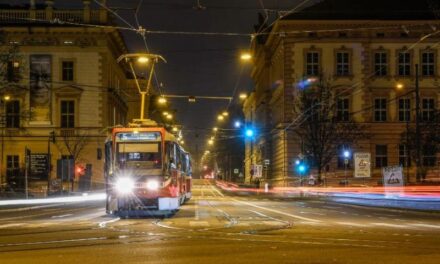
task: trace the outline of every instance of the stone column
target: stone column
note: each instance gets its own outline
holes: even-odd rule
[[[102,24],[106,24],[108,19],[108,13],[105,7],[102,7],[107,5],[106,4],[107,1],[105,0],[100,0],[101,5],[103,5],[100,8],[100,23]]]
[[[35,4],[35,0],[30,0],[30,17],[31,19],[35,19],[36,17],[36,12],[35,8],[36,8]]]
[[[90,21],[91,14],[90,5],[90,0],[83,0],[84,9],[83,14],[83,20],[85,23],[89,23]]]
[[[46,19],[48,20],[52,20],[53,16],[53,7],[54,1],[52,0],[47,0],[45,1],[46,5]]]

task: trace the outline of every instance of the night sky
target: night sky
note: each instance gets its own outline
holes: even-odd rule
[[[246,36],[215,36],[156,34],[149,34],[146,39],[151,52],[163,55],[169,63],[159,65],[157,73],[158,82],[163,83],[163,93],[168,94],[200,95],[211,96],[232,96],[234,88],[237,84],[237,91],[251,91],[253,86],[250,76],[251,66],[240,63],[239,56],[241,51],[249,49],[250,37]],[[268,12],[271,23],[277,15],[276,10],[290,10],[305,0],[200,0],[203,10],[193,9],[198,0],[143,0],[138,15],[140,25],[149,30],[182,31],[253,33],[259,12],[264,13],[263,9],[272,9]],[[171,101],[172,108],[177,110],[176,121],[184,127],[184,139],[194,151],[195,134],[199,134],[199,140],[201,151],[212,128],[216,123],[216,115],[228,107],[228,101],[199,100],[195,103],[190,104],[185,99],[175,99]],[[118,13],[131,24],[137,27],[134,17],[135,9],[142,0],[109,0],[107,5],[112,8],[119,8]],[[131,52],[145,52],[145,46],[140,36],[133,32],[125,31],[124,35]],[[81,0],[69,1],[55,0],[55,7],[82,7]],[[119,20],[120,26],[128,26]],[[228,122],[232,126],[233,117]],[[37,0],[37,4],[45,2]]]

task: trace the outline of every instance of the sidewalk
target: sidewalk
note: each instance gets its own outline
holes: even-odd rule
[[[216,181],[216,185],[224,191],[240,195],[256,195],[277,198],[321,198],[337,202],[344,203],[376,207],[383,207],[418,210],[440,211],[440,186],[411,186],[387,188],[382,186],[378,187],[277,187],[269,189],[259,188],[243,188],[234,183],[230,183],[221,181]]]

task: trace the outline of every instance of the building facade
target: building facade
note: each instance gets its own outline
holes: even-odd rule
[[[15,186],[16,190],[23,188],[24,177],[27,176],[29,187],[35,194],[44,195],[48,193],[48,188],[58,191],[61,187],[75,190],[86,190],[104,187],[103,164],[103,151],[108,129],[114,126],[126,124],[128,108],[124,91],[128,83],[126,70],[115,61],[123,53],[128,52],[120,32],[113,27],[95,27],[94,25],[111,26],[109,14],[104,8],[95,9],[90,6],[90,1],[82,1],[84,8],[75,10],[60,10],[53,7],[54,1],[45,1],[43,5],[30,1],[29,5],[20,7],[4,6],[0,10],[0,31],[3,75],[0,90],[2,99],[0,108],[2,119],[1,128],[0,183],[4,186]],[[74,159],[75,176],[69,176],[72,171],[70,163],[63,161]],[[83,26],[76,23],[88,24]],[[66,177],[66,168],[69,173]]]
[[[328,79],[334,91],[347,91],[344,101],[337,105],[339,111],[364,126],[369,138],[358,142],[352,148],[352,152],[366,152],[371,153],[372,183],[377,183],[381,175],[381,169],[386,166],[397,165],[406,165],[407,152],[401,142],[401,135],[408,126],[414,127],[415,117],[415,95],[414,91],[416,79],[415,65],[419,64],[420,111],[422,120],[429,117],[439,105],[440,93],[439,81],[440,73],[440,23],[437,19],[438,9],[432,6],[432,1],[421,1],[403,4],[398,1],[344,1],[326,0],[298,12],[285,16],[270,25],[258,25],[263,29],[253,42],[252,48],[254,63],[252,75],[255,85],[253,92],[244,105],[244,110],[247,122],[254,125],[259,131],[254,139],[246,141],[246,180],[251,181],[250,169],[253,164],[263,164],[263,160],[271,160],[267,170],[268,180],[275,185],[294,185],[297,180],[294,163],[301,153],[301,139],[296,137],[294,131],[297,117],[293,110],[296,92],[304,80],[320,77]],[[338,163],[341,153],[335,153],[334,158],[325,172],[328,179],[344,176],[344,170]],[[428,175],[437,174],[437,153],[424,153],[423,159],[430,168]],[[414,179],[414,166],[409,166],[406,172]],[[349,168],[348,177],[354,181],[352,168]]]

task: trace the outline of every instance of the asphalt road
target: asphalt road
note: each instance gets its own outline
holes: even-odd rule
[[[0,263],[82,263],[223,263],[430,263],[440,263],[440,214],[373,208],[340,204],[323,200],[295,199],[283,200],[225,195],[208,182],[200,182],[194,186],[193,198],[170,218],[119,219],[105,215],[103,202],[91,202],[14,207],[0,207]]]

